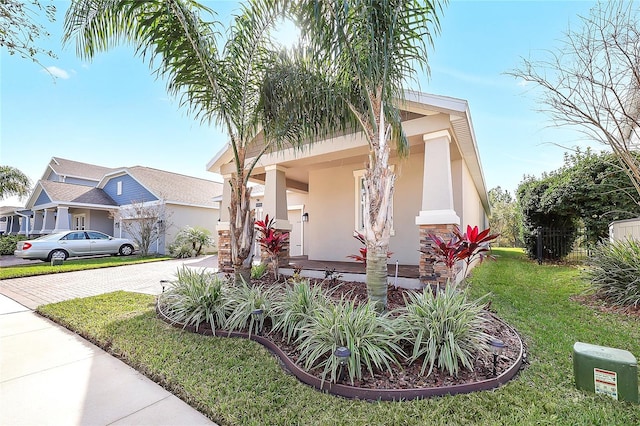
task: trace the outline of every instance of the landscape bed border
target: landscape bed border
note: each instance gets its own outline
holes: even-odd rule
[[[357,399],[373,401],[397,401],[421,399],[438,396],[462,394],[494,389],[508,382],[516,376],[522,366],[524,357],[524,345],[519,335],[515,329],[495,315],[490,314],[495,320],[500,322],[510,330],[516,337],[519,347],[518,355],[514,363],[502,373],[493,378],[470,383],[445,386],[418,388],[400,389],[374,389],[357,387],[343,384],[331,383],[310,374],[301,368],[279,347],[269,339],[264,336],[237,331],[215,330],[215,334],[210,328],[198,328],[173,321],[162,312],[158,298],[156,305],[156,311],[161,320],[170,325],[190,332],[208,336],[242,338],[254,341],[262,345],[279,359],[281,367],[292,374],[301,382],[323,392],[349,399]]]

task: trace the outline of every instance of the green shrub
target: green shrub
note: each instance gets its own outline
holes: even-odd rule
[[[375,304],[371,302],[358,306],[352,301],[342,300],[336,303],[320,306],[314,310],[307,325],[303,327],[297,340],[300,352],[299,361],[308,370],[312,368],[321,368],[323,382],[329,374],[329,382],[336,382],[341,367],[337,358],[333,354],[338,347],[347,347],[351,353],[346,366],[351,384],[355,378],[361,379],[365,367],[372,376],[374,369],[392,371],[391,364],[397,364],[396,354],[403,354],[398,344],[401,337],[395,328],[396,322],[386,314],[380,315],[375,311]]]
[[[173,243],[169,245],[169,252],[172,256],[177,258],[196,257],[200,255],[205,247],[214,245],[214,241],[209,230],[199,227],[186,226],[179,231]]]
[[[640,305],[640,242],[632,239],[623,241],[607,242],[599,244],[588,261],[590,267],[586,271],[586,276],[595,290],[597,295],[618,306],[632,306],[636,307]]]
[[[261,263],[256,265],[252,265],[251,270],[251,278],[254,279],[259,279],[263,277],[267,272],[269,267],[269,265],[264,263]]]
[[[436,364],[438,368],[445,370],[456,377],[461,365],[469,370],[473,370],[473,360],[476,355],[485,355],[488,350],[487,343],[490,337],[483,331],[487,320],[482,312],[481,300],[471,302],[467,301],[466,293],[457,289],[455,285],[447,285],[445,290],[434,295],[431,291],[425,291],[421,293],[410,293],[406,301],[406,306],[398,321],[404,321],[408,340],[413,349],[410,361],[414,362],[423,357],[421,375],[429,365],[428,376]]]
[[[170,320],[181,324],[195,326],[196,330],[202,323],[209,323],[213,330],[224,327],[228,313],[225,281],[213,274],[182,266],[176,273],[176,280],[172,282],[172,286],[160,296],[160,302],[164,312]]]
[[[282,331],[283,335],[288,342],[298,337],[301,329],[309,322],[310,316],[319,307],[324,306],[329,302],[328,295],[324,292],[320,286],[311,285],[308,279],[294,282],[291,287],[286,287],[282,296],[273,302],[273,309],[275,313],[276,321],[274,325],[274,330]]]
[[[13,255],[18,241],[22,241],[26,239],[26,237],[22,235],[6,235],[4,236],[0,236],[0,255]]]
[[[263,286],[251,286],[243,281],[241,285],[229,288],[228,294],[230,313],[226,325],[228,330],[243,330],[248,329],[250,334],[257,333],[263,329],[265,319],[269,317],[273,323],[274,319],[274,313],[272,309],[272,302],[276,297],[277,291],[277,287],[268,288]],[[256,310],[261,310],[261,314],[255,315]]]

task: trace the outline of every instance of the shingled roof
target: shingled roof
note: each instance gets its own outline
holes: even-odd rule
[[[180,203],[203,206],[218,207],[213,198],[222,194],[223,187],[222,183],[165,171],[141,166],[136,166],[123,169],[140,183],[157,196],[169,202]]]
[[[116,169],[114,169],[105,167],[86,163],[74,161],[57,157],[53,157],[48,165],[57,175],[95,180],[96,182],[101,180],[104,175],[109,173]]]
[[[111,205],[116,206],[117,204],[101,189],[86,186],[50,181],[39,181],[40,184],[53,203],[59,203],[61,202],[66,203],[93,204],[98,205]]]

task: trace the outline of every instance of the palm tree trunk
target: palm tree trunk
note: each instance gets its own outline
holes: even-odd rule
[[[374,102],[378,110],[378,121],[377,131],[372,132],[369,162],[365,178],[364,233],[367,249],[367,258],[366,277],[369,300],[375,302],[377,312],[385,312],[387,305],[387,256],[393,220],[392,213],[392,199],[395,181],[395,175],[389,166],[389,154],[388,135],[386,129],[382,102],[379,100]]]
[[[231,183],[230,218],[231,250],[232,263],[234,271],[234,279],[236,284],[241,284],[243,280],[245,283],[249,284],[251,280],[251,255],[253,243],[254,229],[254,211],[250,209],[250,199],[251,189],[244,185],[244,175],[240,173],[231,179]]]
[[[386,247],[375,246],[367,247],[366,277],[368,298],[370,302],[374,302],[376,311],[380,313],[385,312],[387,305],[387,252]]]

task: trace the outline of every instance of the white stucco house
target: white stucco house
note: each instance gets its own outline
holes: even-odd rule
[[[163,216],[157,218],[161,238],[151,244],[150,251],[166,255],[168,245],[172,243],[178,231],[185,226],[198,226],[210,230],[213,236],[217,236],[216,227],[219,217],[219,202],[215,199],[222,194],[222,183],[141,166],[110,168],[61,158],[53,156],[35,187],[24,207],[2,212],[6,219],[0,222],[5,224],[4,234],[20,234],[31,237],[67,230],[86,229],[101,231],[113,236],[126,237],[120,222],[114,219],[114,211],[128,211],[133,203],[143,203],[160,205]],[[121,220],[126,220],[126,215],[121,215]]]
[[[389,261],[407,265],[419,265],[422,283],[446,280],[445,273],[433,261],[431,255],[420,253],[420,248],[431,246],[426,237],[429,233],[448,234],[454,225],[462,227],[469,225],[486,228],[488,224],[489,202],[469,107],[465,100],[416,92],[407,92],[405,101],[399,105],[403,119],[403,127],[410,144],[410,156],[401,159],[392,151],[390,162],[397,176],[393,204],[393,232],[389,249],[393,254]],[[348,255],[357,253],[360,243],[352,237],[354,230],[362,230],[362,180],[368,153],[368,146],[361,134],[355,133],[335,137],[309,145],[302,150],[284,149],[263,155],[254,170],[250,180],[265,186],[262,197],[256,197],[256,217],[266,214],[276,218],[278,228],[290,231],[290,256],[305,255],[311,260],[328,261],[346,261]],[[232,151],[227,145],[206,165],[209,171],[221,174],[225,180],[218,231],[221,236],[228,232],[228,208],[230,196],[228,181],[234,172]],[[221,267],[230,260],[220,253],[219,258]]]

